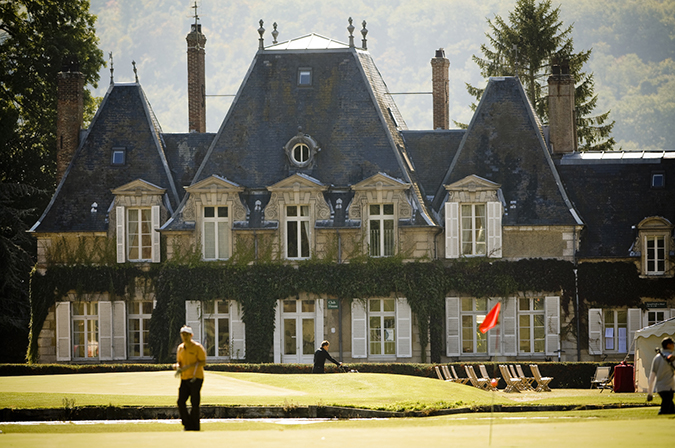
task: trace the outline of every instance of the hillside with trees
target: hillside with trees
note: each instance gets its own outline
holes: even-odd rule
[[[266,46],[272,43],[272,26],[276,21],[280,42],[314,32],[343,42],[348,41],[347,18],[354,18],[356,43],[361,43],[362,20],[366,20],[368,47],[392,93],[407,93],[394,96],[410,129],[430,129],[431,120],[431,74],[430,60],[438,48],[444,48],[450,63],[450,118],[458,122],[469,122],[472,113],[470,105],[476,100],[467,93],[465,83],[482,87],[486,84],[472,56],[480,55],[480,46],[487,43],[488,21],[498,15],[504,17],[515,8],[516,0],[496,0],[474,3],[452,0],[397,1],[375,0],[366,3],[350,0],[338,3],[294,0],[279,3],[256,0],[223,3],[212,0],[198,0],[198,15],[207,39],[206,50],[207,95],[235,95],[257,50],[259,19],[264,20]],[[598,101],[592,116],[610,111],[610,119],[616,122],[612,132],[617,148],[630,149],[675,148],[675,130],[670,124],[675,122],[675,0],[595,0],[561,0],[551,4],[560,8],[560,18],[566,26],[573,26],[571,36],[576,50],[593,51],[582,72],[593,74]],[[132,60],[136,61],[141,82],[165,132],[187,132],[186,37],[194,12],[191,0],[136,2],[129,0],[93,0],[90,10],[98,16],[97,31],[101,49],[107,54],[113,52],[115,81],[133,81]],[[207,131],[216,132],[231,102],[232,96],[207,97]],[[110,76],[110,63],[101,72],[101,86],[95,94],[103,96]]]

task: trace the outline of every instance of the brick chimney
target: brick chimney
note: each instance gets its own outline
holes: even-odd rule
[[[56,181],[60,182],[78,146],[80,129],[83,121],[83,93],[85,76],[79,70],[79,62],[74,58],[64,60],[62,71],[57,74],[58,79],[57,88],[57,166]]]
[[[201,31],[201,24],[195,22],[191,27],[191,32],[186,36],[187,46],[188,91],[188,106],[189,132],[198,132],[202,133],[206,131],[205,94],[205,50],[206,38]]]
[[[444,48],[436,50],[436,56],[431,59],[432,73],[433,118],[433,129],[449,129],[449,68],[450,62],[445,56]]]
[[[552,154],[562,154],[574,152],[577,148],[577,139],[575,115],[575,82],[569,71],[569,60],[560,61],[555,58],[552,62],[552,73],[548,79],[549,99],[549,138]]]

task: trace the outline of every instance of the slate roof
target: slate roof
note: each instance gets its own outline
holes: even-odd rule
[[[432,196],[438,191],[450,165],[466,132],[465,130],[457,129],[453,130],[436,130],[428,131],[410,130],[401,132],[416,173],[425,197]]]
[[[545,142],[541,126],[536,117],[519,80],[514,77],[490,78],[490,79],[464,137],[441,184],[448,185],[471,175],[476,175],[496,183],[500,184],[507,207],[502,222],[504,226],[531,225],[572,225],[581,224],[571,211],[571,205],[563,188]],[[437,191],[433,204],[435,210],[441,212],[446,193],[442,185]]]
[[[629,251],[637,236],[636,226],[646,217],[659,216],[668,219],[671,223],[675,223],[675,151],[642,153],[618,151],[606,154],[569,154],[556,162],[561,178],[571,200],[586,225],[581,235],[579,256],[583,258],[624,258],[629,256]],[[651,188],[651,178],[653,173],[664,173],[666,181],[664,188]]]
[[[172,175],[177,185],[184,187],[190,185],[195,175],[198,168],[203,161],[205,155],[216,134],[214,133],[199,133],[194,132],[185,134],[181,133],[161,134],[165,145],[165,151]],[[179,194],[181,190],[179,187]]]
[[[165,189],[168,202],[174,210],[180,199],[171,174],[161,138],[161,129],[139,84],[116,84],[109,89],[76,152],[46,210],[30,231],[44,232],[107,231],[107,213],[112,204],[114,197],[111,190],[137,179],[141,179]],[[111,166],[111,153],[113,148],[126,148],[126,164],[122,166]],[[96,211],[92,212],[93,203],[97,204]]]

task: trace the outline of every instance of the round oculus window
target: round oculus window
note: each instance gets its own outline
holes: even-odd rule
[[[293,159],[295,163],[300,164],[305,164],[309,161],[310,155],[310,150],[307,144],[303,143],[297,143],[293,148],[291,154]]]

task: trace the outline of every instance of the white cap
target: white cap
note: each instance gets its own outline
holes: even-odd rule
[[[192,335],[193,333],[193,332],[190,326],[185,325],[180,329],[180,333],[187,333]]]

